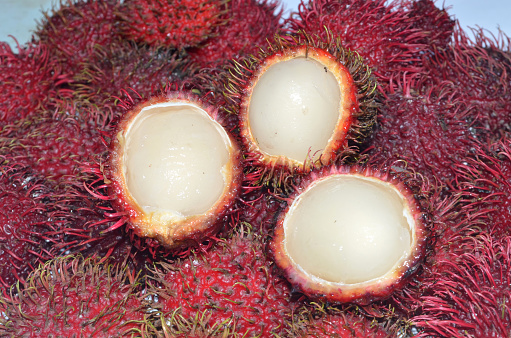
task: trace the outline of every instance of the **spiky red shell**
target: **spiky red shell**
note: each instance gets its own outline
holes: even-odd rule
[[[58,224],[51,222],[51,212],[55,198],[55,194],[43,181],[26,169],[20,166],[2,163],[0,171],[0,204],[3,210],[0,214],[0,286],[9,286],[19,279],[24,280],[29,272],[42,262],[54,256],[50,248],[50,244],[56,241],[59,237],[50,235],[58,229]],[[1,157],[2,162],[6,161]]]
[[[397,289],[403,286],[423,261],[428,243],[428,234],[426,215],[415,195],[404,182],[392,176],[388,170],[384,171],[376,170],[368,167],[344,166],[339,167],[333,166],[327,166],[317,171],[313,171],[305,177],[290,195],[288,207],[281,212],[276,225],[273,238],[270,244],[272,254],[276,263],[293,286],[311,298],[323,301],[340,303],[349,302],[365,305],[377,300],[387,298]],[[405,203],[413,218],[413,225],[415,234],[411,237],[411,250],[407,257],[396,267],[383,277],[360,283],[347,284],[329,282],[318,278],[314,279],[290,257],[285,246],[285,232],[284,221],[293,201],[313,184],[318,181],[333,175],[348,175],[366,177],[391,184],[401,193]]]
[[[10,289],[10,294],[1,294],[0,310],[6,315],[0,319],[0,334],[15,336],[63,336],[126,337],[138,334],[143,330],[146,311],[137,278],[134,273],[119,266],[113,266],[102,263],[97,259],[85,259],[67,256],[50,261],[33,272],[24,287]]]
[[[166,0],[162,1],[150,0],[137,1],[124,1],[120,7],[118,14],[121,19],[121,31],[126,37],[139,43],[154,46],[162,46],[179,49],[197,45],[209,37],[217,25],[225,24],[220,20],[224,1],[212,0],[205,1],[197,0],[190,0],[174,1]]]
[[[37,44],[28,44],[22,47],[18,46],[18,53],[14,53],[7,43],[0,41],[0,126],[32,115],[36,115],[47,109],[52,109],[56,101],[71,95],[64,89],[71,81],[71,77],[64,73],[56,60],[52,59],[48,47]]]
[[[281,12],[277,12],[277,3],[270,0],[232,0],[227,2],[227,10],[220,18],[225,24],[216,26],[213,31],[212,37],[204,41],[201,45],[188,50],[188,54],[191,60],[202,67],[215,67],[225,65],[232,59],[245,55],[254,54],[258,52],[260,46],[266,45],[267,40],[271,40],[276,33],[280,32],[281,26]]]
[[[80,175],[79,169],[86,161],[94,158],[104,151],[102,143],[102,133],[106,127],[102,125],[94,119],[94,113],[74,107],[62,108],[60,112],[51,114],[47,112],[44,116],[37,116],[20,120],[5,126],[0,135],[0,154],[7,154],[18,163],[31,167],[35,173],[57,184],[67,180],[77,182]]]
[[[340,338],[384,338],[394,336],[396,333],[391,330],[387,330],[384,326],[376,321],[358,314],[347,311],[342,311],[336,308],[316,305],[316,308],[307,309],[293,316],[292,320],[289,324],[292,337],[306,337],[327,338],[331,337]]]
[[[212,119],[222,124],[222,118],[217,109],[204,102],[197,96],[189,92],[181,92],[169,92],[163,96],[157,96],[135,106],[124,115],[117,125],[111,141],[108,162],[104,172],[105,182],[108,186],[114,208],[128,219],[128,224],[137,236],[157,239],[163,245],[169,248],[183,247],[200,244],[204,240],[219,231],[235,210],[232,208],[240,192],[242,177],[242,171],[241,152],[235,140],[228,134],[231,145],[229,151],[228,169],[224,172],[226,185],[220,198],[204,213],[187,217],[180,221],[160,222],[153,223],[152,216],[144,211],[131,194],[128,189],[124,175],[123,159],[125,148],[122,140],[131,123],[144,108],[161,103],[170,102],[178,102],[195,105],[209,114]]]
[[[432,1],[420,1],[406,2],[410,9],[396,1],[389,2],[382,0],[375,1],[355,0],[344,0],[340,1],[326,0],[319,0],[308,4],[304,0],[299,6],[298,13],[293,13],[286,23],[293,34],[302,34],[317,35],[324,37],[330,35],[339,40],[341,45],[355,51],[365,58],[369,65],[375,68],[375,72],[381,81],[380,85],[385,87],[403,76],[413,78],[414,74],[419,74],[423,73],[422,57],[431,51],[432,46],[444,46],[449,40],[454,24],[446,12],[435,7]]]
[[[386,97],[382,106],[379,124],[375,129],[371,143],[369,154],[382,160],[403,160],[413,170],[420,173],[432,181],[437,180],[446,184],[453,180],[455,175],[453,164],[466,156],[470,149],[470,139],[472,135],[470,127],[456,115],[457,107],[443,100],[435,100],[424,96],[408,94],[403,90]]]
[[[62,66],[68,72],[76,74],[82,70],[81,62],[86,62],[93,53],[96,45],[105,46],[118,39],[115,11],[119,4],[118,0],[106,0],[94,1],[88,0],[74,1],[68,0],[62,2],[60,7],[49,12],[44,12],[44,18],[35,31],[35,36],[44,47],[52,51],[51,58]]]
[[[291,290],[288,283],[274,275],[272,268],[264,253],[264,245],[259,238],[253,235],[235,235],[234,237],[217,243],[210,251],[167,265],[157,266],[157,280],[150,285],[151,293],[158,295],[158,308],[170,329],[179,329],[179,322],[172,319],[184,318],[189,320],[198,317],[207,319],[201,324],[225,328],[240,335],[265,337],[284,332],[283,321],[296,305],[290,299]]]
[[[120,41],[103,46],[96,46],[92,54],[87,61],[82,64],[83,71],[75,76],[72,86],[74,100],[100,107],[103,112],[112,111],[114,116],[122,114],[124,110],[118,104],[118,97],[123,97],[122,92],[126,91],[135,97],[147,98],[156,93],[168,83],[177,83],[186,81],[197,71],[189,66],[190,61],[180,57],[177,52],[163,48],[140,46],[128,41]]]
[[[509,112],[511,108],[511,54],[506,50],[505,43],[494,38],[490,38],[484,35],[483,31],[473,31],[476,36],[475,42],[470,41],[465,32],[456,29],[452,42],[447,48],[436,50],[434,54],[428,61],[426,65],[428,78],[423,80],[424,91],[429,91],[428,95],[440,97],[448,97],[451,103],[456,105],[459,118],[468,121],[474,130],[483,135],[483,138],[489,138],[495,141],[504,136],[509,139],[511,132],[511,116]]]

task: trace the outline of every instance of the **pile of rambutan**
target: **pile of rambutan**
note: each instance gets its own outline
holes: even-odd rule
[[[286,14],[278,0],[61,0],[40,22],[30,41],[14,49],[0,41],[0,337],[510,337],[511,325],[511,41],[503,32],[496,38],[476,29],[471,39],[438,0],[302,0],[296,11]]]

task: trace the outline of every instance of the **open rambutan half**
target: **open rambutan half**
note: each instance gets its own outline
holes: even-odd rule
[[[386,298],[417,269],[426,252],[427,236],[425,216],[414,194],[405,184],[390,176],[387,170],[343,166],[339,167],[325,167],[321,170],[312,172],[301,183],[289,199],[289,204],[279,217],[271,247],[276,262],[291,283],[311,298],[334,302],[352,302],[365,305],[375,300]]]
[[[235,141],[224,128],[218,110],[191,93],[177,91],[158,97],[154,97],[135,106],[125,114],[119,122],[112,138],[110,154],[105,172],[105,181],[108,185],[115,209],[127,215],[129,225],[139,237],[154,238],[168,248],[187,246],[193,243],[199,243],[208,236],[217,232],[232,212],[232,207],[239,193],[242,177],[241,153]]]
[[[307,172],[316,167],[320,167],[334,161],[339,153],[353,145],[348,141],[362,142],[371,130],[374,123],[377,107],[375,87],[376,83],[369,68],[365,66],[357,55],[332,42],[315,41],[311,38],[307,40],[297,40],[292,43],[288,43],[281,40],[258,55],[247,60],[241,60],[231,72],[233,76],[229,81],[230,95],[234,98],[240,97],[239,108],[240,134],[251,164],[262,169],[264,180],[271,180],[271,176],[276,177],[279,182],[286,172],[290,174]]]

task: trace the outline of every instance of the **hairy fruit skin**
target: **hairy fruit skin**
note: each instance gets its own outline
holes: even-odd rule
[[[273,269],[264,253],[263,243],[257,235],[239,233],[230,238],[219,242],[207,252],[203,252],[171,264],[157,265],[155,273],[157,277],[150,287],[151,293],[158,296],[157,308],[163,321],[167,322],[167,329],[180,329],[176,318],[192,319],[198,317],[208,319],[201,324],[223,328],[242,336],[267,336],[284,332],[283,322],[287,315],[298,304],[291,301],[291,289],[287,282],[273,273]]]
[[[44,111],[53,109],[58,101],[70,96],[65,88],[72,82],[71,75],[64,71],[57,60],[52,58],[50,49],[46,46],[39,44],[28,44],[24,46],[18,46],[18,53],[14,52],[6,42],[0,42],[0,127],[27,117],[42,115]]]
[[[265,45],[268,40],[272,40],[274,35],[281,32],[282,26],[281,21],[282,11],[278,11],[278,2],[271,0],[230,0],[225,4],[226,10],[219,19],[226,24],[217,25],[214,29],[211,37],[204,41],[198,46],[187,49],[188,55],[193,62],[202,68],[220,68],[228,64],[230,60],[244,56],[257,53],[260,46]]]
[[[383,0],[372,1],[358,0],[317,0],[309,4],[305,1],[300,2],[297,13],[293,13],[286,23],[291,33],[295,35],[308,34],[324,37],[331,35],[338,39],[341,45],[359,53],[374,70],[380,85],[386,93],[388,89],[394,88],[394,83],[404,78],[412,79],[424,72],[423,57],[432,53],[432,46],[443,48],[448,42],[453,30],[454,22],[445,11],[435,7],[432,1],[393,1],[387,2]]]
[[[121,266],[111,266],[97,259],[84,259],[80,257],[64,256],[48,262],[33,272],[23,286],[19,285],[12,288],[10,293],[0,296],[0,308],[6,316],[0,319],[0,334],[18,336],[79,337],[84,336],[105,337],[134,337],[141,333],[145,326],[146,311],[139,288],[137,275]]]
[[[220,19],[223,1],[211,0],[207,1],[187,0],[176,1],[166,0],[162,1],[148,0],[141,1],[126,1],[121,5],[118,15],[121,19],[121,31],[124,36],[139,43],[154,46],[161,46],[178,49],[196,46],[209,37],[216,26],[222,24]]]
[[[124,176],[123,168],[124,154],[124,143],[123,138],[133,119],[146,107],[150,107],[159,103],[170,102],[193,104],[207,112],[209,116],[218,122],[222,122],[217,110],[203,102],[197,97],[188,93],[174,92],[161,97],[154,97],[134,107],[127,113],[123,117],[116,127],[110,146],[108,165],[105,169],[105,176],[110,195],[114,197],[112,203],[117,211],[125,216],[128,221],[129,226],[137,236],[157,239],[163,245],[171,249],[191,246],[199,244],[208,237],[217,233],[235,212],[232,208],[233,204],[240,192],[242,176],[242,170],[241,153],[234,139],[230,136],[231,144],[228,163],[229,168],[225,174],[226,185],[219,199],[205,213],[187,216],[183,220],[173,221],[153,221],[149,212],[145,212],[138,204],[129,191]]]
[[[58,9],[43,13],[45,17],[39,24],[35,32],[35,36],[41,45],[52,51],[52,60],[57,63],[69,74],[79,74],[83,69],[82,63],[86,63],[94,52],[97,45],[106,46],[118,40],[119,36],[117,32],[115,11],[119,4],[118,0],[101,0],[97,1],[85,0],[76,1],[68,0],[62,0]]]
[[[52,258],[55,253],[51,248],[51,244],[58,241],[58,235],[55,235],[59,223],[52,219],[51,213],[54,209],[57,197],[57,193],[48,186],[45,181],[25,168],[18,165],[6,164],[5,158],[0,158],[2,162],[0,169],[0,204],[2,208],[0,215],[0,286],[9,286],[18,280],[24,280],[30,272],[40,263]]]

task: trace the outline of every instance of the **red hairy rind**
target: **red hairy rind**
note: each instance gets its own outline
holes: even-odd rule
[[[511,236],[511,183],[510,179],[511,175],[511,139],[506,138],[500,141],[484,145],[479,143],[474,143],[474,150],[472,154],[464,158],[463,161],[456,163],[454,167],[456,171],[456,191],[465,199],[467,204],[464,209],[470,211],[470,214],[476,215],[481,219],[481,223],[478,227],[486,231],[495,232],[495,236]]]
[[[385,322],[381,323],[374,319],[367,318],[357,313],[359,311],[347,310],[341,310],[337,308],[320,304],[313,303],[313,308],[305,308],[293,316],[291,321],[288,324],[290,337],[305,337],[328,338],[332,337],[339,338],[385,338],[397,335],[396,326],[392,326]]]
[[[359,0],[319,0],[309,3],[302,1],[299,5],[298,12],[291,15],[286,24],[292,34],[301,34],[318,35],[324,38],[331,34],[339,40],[340,45],[359,53],[374,70],[381,86],[387,91],[389,86],[393,87],[393,80],[405,77],[413,78],[424,72],[423,58],[432,52],[433,46],[441,48],[449,41],[454,24],[446,12],[435,7],[432,0],[422,1],[404,2],[405,6],[399,1],[388,2],[384,0],[371,1]]]
[[[155,294],[157,301],[155,305],[161,318],[160,334],[170,334],[180,329],[180,317],[188,320],[199,317],[203,325],[236,332],[238,336],[255,336],[268,337],[273,334],[282,334],[284,330],[284,320],[298,304],[291,300],[291,289],[286,281],[275,276],[271,265],[264,253],[264,239],[252,234],[246,234],[242,224],[239,233],[217,243],[215,247],[206,252],[199,252],[194,256],[168,264],[162,263],[155,267],[155,278],[149,282],[149,294]]]
[[[55,113],[46,112],[40,116],[28,117],[4,126],[0,131],[0,154],[8,155],[13,161],[32,168],[35,173],[56,185],[69,181],[76,182],[80,181],[79,167],[85,162],[98,156],[104,151],[102,138],[102,134],[108,128],[104,124],[108,117],[101,116],[102,112],[90,108],[84,109],[63,105]]]
[[[471,41],[463,31],[458,27],[453,37],[453,42],[445,49],[437,49],[426,65],[428,77],[422,79],[421,87],[431,95],[439,97],[447,97],[457,108],[459,118],[467,120],[484,138],[490,138],[496,141],[502,137],[510,137],[511,133],[511,85],[511,44],[508,38],[503,34],[500,38],[486,37],[484,30],[474,31],[476,41]]]
[[[189,58],[194,62],[201,67],[209,67],[213,68],[227,65],[230,60],[239,57],[257,53],[260,46],[265,45],[267,41],[272,39],[274,35],[280,32],[281,28],[281,23],[282,11],[278,9],[278,2],[271,0],[229,0],[226,5],[227,9],[220,19],[224,24],[216,26],[213,31],[213,37],[203,41],[201,45],[187,50]]]
[[[453,164],[461,160],[469,154],[474,136],[473,131],[467,123],[458,117],[458,106],[444,99],[432,98],[411,93],[407,84],[403,84],[404,88],[393,94],[386,95],[382,107],[378,125],[373,134],[370,146],[366,153],[381,160],[398,160],[405,161],[410,168],[420,173],[431,181],[437,181],[447,186],[454,179],[455,175]]]
[[[183,0],[179,1],[163,0],[141,0],[134,1],[130,0],[122,3],[117,14],[121,21],[120,29],[122,34],[128,38],[142,44],[153,46],[162,46],[179,49],[195,46],[211,36],[216,26],[225,24],[223,13],[225,0]]]
[[[268,184],[277,190],[287,190],[287,186],[292,184],[292,177],[309,171],[314,167],[318,167],[335,161],[337,157],[344,157],[357,151],[357,147],[364,143],[372,131],[375,123],[379,107],[379,95],[376,89],[377,85],[370,68],[365,65],[357,54],[345,49],[330,39],[317,39],[311,36],[300,37],[291,41],[287,41],[276,35],[274,44],[270,44],[257,55],[239,59],[234,65],[226,69],[229,73],[224,94],[227,99],[227,111],[237,113],[240,117],[240,134],[247,160],[253,174],[255,186]],[[305,49],[305,53],[310,50],[331,60],[339,66],[347,80],[343,79],[342,90],[346,97],[341,103],[340,114],[349,114],[341,127],[336,125],[336,129],[343,129],[344,135],[336,132],[325,151],[325,156],[314,162],[309,159],[304,159],[304,163],[300,164],[283,156],[268,156],[262,153],[252,140],[246,116],[252,88],[267,65],[293,54],[298,54]]]
[[[27,168],[1,157],[0,178],[0,203],[2,210],[0,214],[0,287],[10,286],[18,280],[24,280],[28,274],[32,270],[40,263],[52,258],[55,253],[51,248],[52,244],[58,242],[59,237],[56,233],[58,229],[58,222],[52,220],[51,214],[55,210],[56,194],[44,181],[32,173]]]
[[[419,294],[411,294],[414,303],[421,307],[417,315],[413,315],[409,318],[413,324],[422,330],[420,337],[429,337],[433,335],[456,337],[495,337],[506,336],[510,331],[511,315],[508,304],[511,294],[509,289],[511,262],[511,237],[506,236],[496,240],[491,233],[467,229],[453,234],[449,234],[443,244],[442,255],[437,255],[435,265],[431,266],[430,275],[421,281],[421,290]]]
[[[420,190],[428,184],[420,184],[421,177],[405,171],[397,171],[393,168],[382,166],[378,169],[367,166],[325,166],[304,176],[302,181],[296,185],[287,198],[288,206],[279,216],[270,247],[274,260],[290,283],[311,299],[336,303],[351,303],[366,305],[372,302],[390,297],[394,291],[403,287],[418,268],[426,255],[429,242],[429,229],[431,225],[427,212],[423,206],[422,201],[428,192]],[[390,184],[401,193],[414,221],[414,229],[415,233],[410,253],[407,258],[388,275],[384,277],[361,283],[345,284],[330,282],[317,278],[313,280],[311,276],[295,263],[285,249],[285,236],[284,221],[292,202],[314,182],[333,175],[348,175],[373,178]]]
[[[455,178],[449,191],[451,196],[434,202],[435,198],[430,198],[434,212],[436,228],[432,235],[435,239],[430,255],[424,264],[422,273],[417,275],[402,291],[393,295],[397,309],[404,312],[410,321],[420,329],[420,336],[478,337],[505,336],[509,330],[509,313],[505,311],[509,295],[510,242],[509,221],[509,183],[507,178],[511,165],[509,157],[509,143],[501,142],[486,146],[473,142],[473,152],[454,164]]]
[[[35,31],[34,37],[42,45],[52,52],[51,59],[58,64],[69,73],[76,74],[80,73],[82,69],[81,63],[89,60],[96,46],[106,46],[119,39],[116,22],[115,10],[120,5],[118,0],[61,0],[57,8],[53,8],[51,12],[43,12],[44,18]]]
[[[58,336],[130,337],[141,334],[145,328],[148,309],[144,306],[139,277],[124,266],[102,263],[97,259],[84,259],[80,257],[64,256],[48,262],[32,272],[24,285],[18,284],[7,293],[0,295],[0,309],[4,315],[0,319],[0,335],[22,337],[23,336],[54,337]]]
[[[42,111],[53,108],[56,101],[71,95],[65,88],[71,81],[71,76],[63,72],[57,61],[51,58],[51,51],[48,47],[37,44],[28,44],[22,47],[18,45],[18,53],[14,53],[8,44],[0,41],[0,126],[29,116],[42,114]]]
[[[127,90],[137,93],[138,96],[147,97],[156,93],[169,82],[176,83],[189,79],[197,72],[194,68],[189,66],[190,62],[180,57],[176,51],[163,48],[145,47],[138,46],[128,41],[120,41],[103,46],[97,46],[88,60],[82,64],[83,71],[74,77],[73,90],[73,98],[84,104],[89,104],[99,107],[104,111],[111,110],[116,117],[125,111],[118,104],[118,97],[122,96],[122,91]]]

